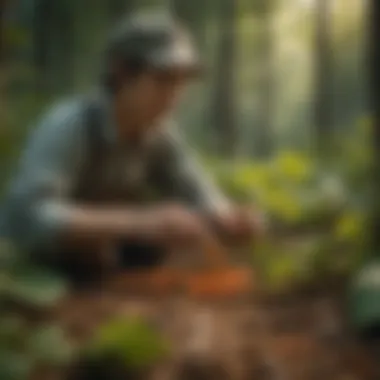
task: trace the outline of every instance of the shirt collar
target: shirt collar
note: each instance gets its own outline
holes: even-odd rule
[[[119,139],[117,135],[117,126],[115,118],[112,111],[113,101],[112,95],[101,89],[97,89],[95,92],[95,96],[96,102],[99,112],[100,122],[100,126],[103,137],[105,142],[111,146],[123,145],[126,146],[131,146],[135,147],[137,145],[134,143],[126,143],[122,144]],[[147,147],[154,141],[156,136],[159,136],[166,128],[162,126],[167,124],[161,120],[156,124],[164,124],[156,128],[152,129],[152,131],[146,135],[142,142],[142,147]]]

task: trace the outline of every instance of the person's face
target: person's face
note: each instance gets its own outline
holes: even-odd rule
[[[189,74],[183,71],[178,70],[164,71],[153,71],[147,71],[141,74],[131,82],[127,83],[120,92],[121,101],[125,106],[125,108],[129,114],[133,113],[132,119],[139,124],[140,128],[148,128],[158,119],[173,110],[179,99],[185,87],[189,80]]]

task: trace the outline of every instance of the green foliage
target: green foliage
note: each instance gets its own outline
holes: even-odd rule
[[[8,282],[4,290],[10,298],[35,307],[48,307],[52,306],[65,294],[66,288],[65,281],[53,274],[30,265],[19,268],[16,269],[8,279]]]
[[[36,366],[60,367],[70,363],[74,355],[78,354],[77,348],[71,345],[60,326],[53,323],[43,322],[31,325],[28,316],[28,312],[49,310],[66,294],[66,282],[54,273],[36,267],[29,263],[24,257],[5,241],[1,241],[0,248],[0,304],[2,311],[0,318],[0,379],[26,380]],[[168,353],[169,347],[166,341],[155,330],[138,318],[123,318],[111,322],[100,328],[90,342],[83,348],[86,354],[96,361],[105,358],[118,361],[128,369],[142,369],[151,365]]]
[[[62,279],[53,273],[34,267],[17,251],[3,239],[0,243],[0,306],[2,310],[0,317],[0,379],[27,380],[31,371],[38,365],[59,366],[67,363],[74,351],[60,327],[53,324],[48,324],[41,323],[37,326],[30,325],[27,314],[32,310],[41,312],[53,306],[65,295],[66,285]]]
[[[66,291],[66,284],[63,278],[52,272],[44,268],[37,267],[26,260],[20,253],[13,249],[11,245],[4,241],[0,242],[0,260],[1,264],[0,271],[0,298],[14,301],[21,304],[35,308],[44,308],[51,307],[65,295]]]
[[[28,379],[32,370],[39,366],[59,367],[68,363],[74,352],[73,348],[69,343],[60,327],[55,325],[45,326],[35,329],[28,327],[24,319],[19,315],[6,314],[1,316],[0,321],[0,378],[5,379],[24,380]]]
[[[295,151],[279,151],[271,160],[264,162],[242,161],[232,164],[227,164],[213,160],[205,160],[225,192],[238,201],[245,203],[253,203],[268,214],[275,228],[273,234],[254,250],[254,264],[259,268],[263,278],[269,288],[275,291],[284,290],[293,285],[316,280],[328,274],[348,274],[355,270],[366,258],[366,248],[369,240],[367,224],[370,198],[368,197],[370,185],[369,169],[373,152],[369,148],[371,122],[368,118],[362,118],[355,124],[351,134],[347,133],[337,144],[338,154],[333,162],[329,162],[328,170],[310,157]]]
[[[59,366],[69,362],[74,352],[73,348],[66,338],[62,329],[55,325],[48,325],[35,330],[30,335],[30,337],[27,343],[27,348],[34,362],[41,364],[55,365]]]
[[[345,179],[352,190],[356,192],[359,191],[359,194],[363,196],[363,192],[367,187],[371,179],[370,170],[372,167],[373,158],[372,137],[372,123],[370,117],[363,117],[354,125],[353,132],[340,137],[340,147],[341,153],[337,159],[336,164],[339,169],[341,174]]]
[[[307,223],[320,218],[322,212],[325,217],[332,216],[344,200],[344,195],[339,188],[341,184],[337,180],[336,189],[337,194],[332,194],[331,189],[323,188],[324,181],[316,166],[312,162],[309,157],[293,152],[288,151],[277,154],[271,161],[263,163],[244,162],[237,164],[233,167],[215,170],[217,179],[229,195],[241,201],[253,201],[268,212],[272,218],[286,225]]]
[[[15,353],[6,349],[4,350],[0,350],[0,378],[10,380],[27,380],[33,367],[30,359],[27,355]]]
[[[165,339],[140,318],[119,318],[107,324],[99,329],[93,339],[89,344],[86,350],[87,355],[92,358],[111,358],[118,361],[127,368],[132,369],[139,369],[148,367],[163,357],[169,352],[169,346]]]

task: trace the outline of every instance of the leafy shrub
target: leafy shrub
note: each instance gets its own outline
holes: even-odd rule
[[[70,344],[61,327],[53,323],[42,322],[30,323],[30,316],[35,316],[35,312],[41,312],[41,316],[58,302],[66,293],[66,284],[64,280],[55,274],[34,266],[25,259],[6,242],[1,240],[0,249],[0,305],[2,312],[0,316],[0,379],[19,380],[26,380],[36,368],[45,367],[58,369],[72,364],[79,357],[83,349],[87,356],[97,363],[101,363],[103,358],[116,360],[126,368],[134,370],[140,370],[148,367],[168,352],[167,342],[153,329],[138,318],[129,318],[118,319],[105,325],[98,330],[92,340],[83,347],[75,347]]]
[[[140,371],[149,368],[167,355],[169,351],[169,346],[167,341],[153,328],[141,318],[137,317],[125,317],[116,319],[99,328],[94,337],[88,343],[84,349],[84,357],[94,361],[100,362],[105,359],[121,365],[127,371]]]
[[[29,263],[5,241],[0,241],[0,307],[2,311],[0,315],[0,379],[19,380],[28,379],[32,371],[38,366],[61,366],[68,363],[74,351],[59,326],[53,324],[41,323],[37,325],[30,325],[28,318],[33,311],[43,311],[53,306],[65,294],[66,288],[65,282],[54,274],[35,267]]]
[[[300,224],[312,221],[321,217],[321,213],[327,218],[334,214],[344,201],[344,191],[339,192],[339,186],[343,187],[337,178],[337,192],[333,195],[331,189],[322,186],[326,181],[309,158],[293,152],[281,152],[270,161],[263,163],[241,162],[229,167],[219,168],[214,169],[215,175],[220,185],[232,198],[245,202],[254,202],[261,208],[267,211],[272,218],[285,225]]]
[[[306,282],[327,274],[340,273],[351,273],[366,257],[366,249],[369,229],[367,225],[371,186],[369,172],[372,156],[372,152],[369,145],[371,124],[369,118],[363,118],[356,123],[353,134],[344,136],[340,139],[336,156],[332,162],[317,161],[311,157],[295,151],[280,151],[271,159],[265,162],[242,161],[228,164],[215,160],[207,162],[218,182],[228,195],[240,202],[253,203],[267,212],[274,226],[281,227],[273,231],[285,231],[285,235],[280,238],[276,232],[256,248],[254,254],[254,263],[259,269],[269,288],[280,289],[295,282]]]

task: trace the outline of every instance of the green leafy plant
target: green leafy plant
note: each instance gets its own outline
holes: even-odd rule
[[[140,318],[119,318],[112,321],[100,328],[85,349],[86,356],[93,358],[98,358],[102,357],[113,358],[123,365],[127,368],[139,370],[151,366],[168,354],[169,348],[167,341],[154,329],[146,323]]]
[[[295,152],[286,151],[278,153],[272,160],[266,162],[241,162],[229,167],[221,168],[217,166],[214,170],[215,175],[219,183],[226,193],[236,200],[244,202],[253,202],[266,211],[277,222],[288,227],[332,218],[344,202],[346,194],[341,190],[344,186],[339,179],[335,178],[335,188],[331,187],[332,180],[328,183],[326,175],[322,176],[309,157]]]
[[[38,366],[60,367],[69,362],[74,352],[62,329],[58,326],[52,323],[43,322],[31,324],[29,318],[29,312],[37,310],[42,313],[52,307],[66,294],[66,284],[62,278],[52,273],[36,267],[29,263],[21,253],[16,250],[7,242],[3,240],[0,243],[0,306],[2,310],[0,317],[0,379],[23,380],[28,379],[32,371]]]
[[[64,279],[54,272],[47,269],[34,265],[6,241],[0,241],[0,295],[3,300],[7,299],[26,306],[38,308],[45,308],[53,306],[57,302],[66,294],[67,285]]]
[[[268,161],[260,162],[245,160],[228,164],[215,160],[205,160],[220,185],[228,195],[239,202],[254,204],[266,212],[275,227],[264,243],[252,250],[253,262],[268,287],[272,289],[282,289],[295,283],[312,281],[327,274],[349,274],[365,260],[365,248],[368,241],[368,220],[370,179],[369,172],[372,154],[369,148],[371,122],[369,118],[365,117],[356,122],[351,132],[339,139],[337,146],[340,154],[335,157],[334,161],[327,164],[319,162],[301,152],[281,150]]]

